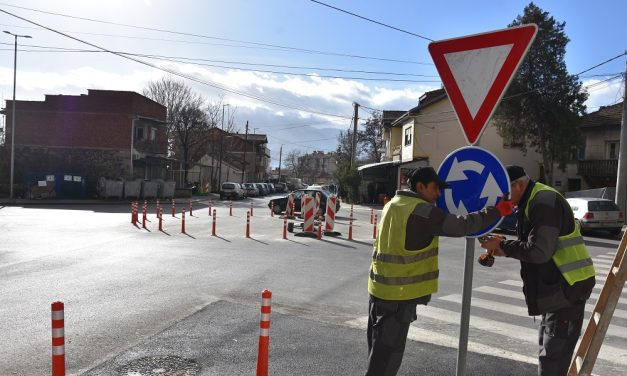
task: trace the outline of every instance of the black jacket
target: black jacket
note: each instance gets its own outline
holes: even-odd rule
[[[557,249],[558,237],[570,234],[574,230],[575,222],[572,211],[568,203],[561,195],[551,191],[539,191],[529,206],[529,220],[525,216],[524,211],[535,183],[530,181],[527,188],[518,204],[518,225],[517,230],[518,240],[507,240],[502,243],[502,248],[507,256],[520,260],[521,266],[520,274],[523,281],[523,287],[529,315],[537,315],[560,310],[576,304],[582,304],[588,299],[595,284],[595,277],[578,282],[570,287],[551,258]]]

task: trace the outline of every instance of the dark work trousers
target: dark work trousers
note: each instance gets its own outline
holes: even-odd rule
[[[581,303],[570,307],[565,308],[553,313],[547,313],[542,316],[542,320],[539,330],[539,353],[538,376],[566,376],[570,365],[575,346],[581,333],[585,304]]]
[[[367,332],[369,353],[368,360],[368,366],[365,376],[392,376],[396,375],[401,364],[405,347],[408,331],[410,323],[417,319],[416,312],[417,302],[413,301],[406,302],[386,301],[375,299],[371,296],[369,300],[369,316]]]

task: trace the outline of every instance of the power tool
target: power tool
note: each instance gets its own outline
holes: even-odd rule
[[[494,263],[495,259],[493,255],[493,250],[487,250],[486,253],[480,255],[478,259],[478,263],[483,266],[488,267],[492,267]],[[479,237],[479,239],[482,243],[490,238],[495,238],[499,239],[499,241],[507,239],[505,238],[507,237],[500,235],[493,234],[489,234],[484,236]]]

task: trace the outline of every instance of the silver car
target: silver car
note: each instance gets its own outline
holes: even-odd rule
[[[614,235],[620,234],[624,223],[624,217],[623,213],[617,205],[611,200],[596,198],[566,198],[573,211],[575,218],[579,221],[582,231],[589,230],[605,230]]]

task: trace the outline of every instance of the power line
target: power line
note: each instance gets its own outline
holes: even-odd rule
[[[430,41],[434,40],[424,36],[411,32],[389,25],[357,14],[338,8],[316,0],[309,0],[313,2],[330,8],[365,20],[391,29],[417,37],[423,39]]]
[[[385,58],[341,53],[324,51],[272,44],[238,40],[192,33],[175,31],[164,29],[147,27],[100,20],[63,14],[25,7],[17,6],[0,2],[0,5],[51,15],[73,19],[124,27],[170,34],[186,36],[230,42],[247,44],[259,47],[274,48],[272,49],[313,54],[317,54],[329,56],[336,56],[390,62],[423,65],[433,65],[433,63],[429,63]],[[137,37],[123,36],[118,35],[117,37],[135,38]],[[112,36],[105,34],[94,34],[104,36]],[[245,46],[230,46],[233,47],[240,47],[251,48]],[[195,42],[182,41],[187,43],[199,43]],[[181,43],[181,41],[172,41]]]
[[[0,8],[0,11],[29,23],[36,25],[42,28],[61,35],[79,42],[115,55],[171,74],[180,77],[221,90],[260,101],[291,109],[298,110],[309,113],[332,117],[348,119],[348,116],[327,113],[298,106],[285,104],[275,99],[269,99],[262,97],[238,90],[231,89],[215,82],[202,80],[190,75],[173,70],[157,66],[148,62],[107,49],[48,27],[42,25],[30,20],[16,15]]]

